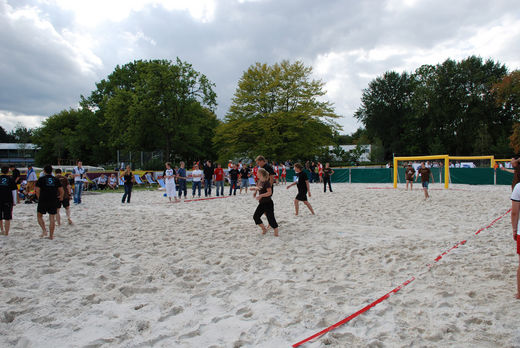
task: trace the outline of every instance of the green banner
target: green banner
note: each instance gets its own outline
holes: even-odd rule
[[[334,173],[331,182],[336,183],[393,183],[393,168],[334,168]],[[493,185],[495,182],[495,170],[491,168],[450,168],[450,183],[457,184],[484,185]],[[496,185],[511,185],[513,174],[502,170],[496,170]],[[431,168],[434,183],[444,183],[444,167],[438,168]],[[405,169],[399,166],[398,171],[398,183],[401,184],[405,183]],[[287,182],[293,182],[295,174],[292,168],[287,171]],[[310,172],[306,171],[308,176],[310,177]]]

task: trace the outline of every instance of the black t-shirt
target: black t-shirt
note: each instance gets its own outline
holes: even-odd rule
[[[249,168],[245,167],[243,167],[240,171],[241,179],[247,179],[249,176],[250,171]]]
[[[12,174],[12,178],[16,185],[18,183],[18,181],[17,183],[19,176],[20,178],[20,172],[17,168],[13,169]]]
[[[258,192],[259,194],[263,194],[266,193],[268,188],[271,188],[271,185],[268,179],[267,181],[261,182],[258,183],[259,187],[259,191]],[[259,202],[261,203],[265,203],[270,201],[271,200],[271,196],[267,197],[262,197]]]
[[[58,190],[62,186],[59,180],[51,175],[46,175],[39,178],[35,186],[40,188],[39,201],[45,201],[50,202],[58,200],[59,195]]]
[[[266,170],[269,174],[270,175],[275,175],[275,173],[274,169],[270,165],[266,163],[262,168]]]
[[[239,171],[236,169],[230,169],[229,172],[228,171],[231,180],[235,180],[235,182],[238,178]]]
[[[133,181],[132,180],[133,176],[131,172],[130,174],[125,174],[123,177],[124,185],[131,186],[133,185]]]
[[[204,178],[207,180],[209,180],[213,177],[214,171],[214,170],[213,166],[209,166],[205,165],[203,169],[204,174]]]
[[[5,175],[0,175],[0,203],[13,203],[13,199],[12,192],[13,190],[17,191],[17,187],[13,180],[11,176]]]
[[[327,167],[323,169],[323,177],[328,179],[331,175],[332,171],[332,168],[328,167]]]
[[[303,171],[299,172],[301,173],[297,173],[298,179],[297,187],[300,194],[306,194],[307,192],[307,186],[306,181],[308,181],[308,177],[306,173]]]

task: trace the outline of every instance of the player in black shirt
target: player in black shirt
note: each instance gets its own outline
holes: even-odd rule
[[[13,206],[16,205],[17,199],[17,187],[14,181],[11,177],[7,175],[9,168],[5,166],[1,168],[0,183],[0,235],[8,235],[10,227],[10,222],[12,218],[12,214]]]
[[[55,219],[59,202],[63,200],[64,194],[63,188],[59,180],[52,176],[52,166],[48,165],[44,167],[44,176],[39,178],[36,184],[35,192],[38,199],[37,216],[39,225],[42,229],[42,238],[47,236],[47,232],[43,215],[47,213],[49,214],[49,239],[53,240],[55,225]]]
[[[272,191],[273,194],[274,192],[274,182],[275,172],[273,168],[267,163],[266,159],[262,156],[257,156],[256,161],[257,165],[261,168],[265,169],[268,172],[269,176],[269,180],[271,185]]]
[[[295,171],[298,176],[298,181],[291,184],[287,186],[287,189],[297,184],[298,193],[294,200],[295,210],[295,215],[298,215],[299,211],[299,202],[302,201],[309,209],[312,215],[315,214],[311,205],[307,200],[307,192],[310,198],[311,197],[309,181],[307,175],[303,170],[303,166],[299,163],[296,163],[294,166]]]
[[[236,193],[239,171],[238,172],[238,167],[235,163],[232,168],[228,171],[228,175],[230,180],[230,189],[229,194],[231,197],[232,191],[234,196]],[[234,193],[233,190],[233,188],[234,189]]]

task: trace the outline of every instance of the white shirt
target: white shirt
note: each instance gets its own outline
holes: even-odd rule
[[[168,184],[175,184],[175,179],[173,175],[174,175],[174,170],[170,168],[165,170],[165,183]]]
[[[200,170],[193,170],[192,172],[192,176],[193,182],[200,182],[202,178],[202,171]]]
[[[37,181],[38,177],[37,179],[36,172],[35,173],[34,169],[31,169],[28,175],[27,180],[28,181]]]
[[[516,184],[511,195],[511,200],[513,201],[520,202],[520,184]],[[519,232],[517,229],[517,234],[518,236]],[[519,220],[519,227],[520,225],[520,218]]]
[[[80,168],[76,167],[73,170],[73,174],[80,174],[79,176],[75,176],[74,179],[75,182],[79,182],[83,181],[82,178],[82,176],[85,172],[84,168]]]

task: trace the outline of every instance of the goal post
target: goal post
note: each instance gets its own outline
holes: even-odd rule
[[[394,175],[393,182],[393,187],[397,189],[398,173],[398,161],[417,161],[430,160],[439,159],[444,160],[445,181],[444,184],[445,188],[447,189],[449,185],[449,163],[450,155],[431,155],[429,156],[416,156],[398,157],[394,157],[393,166],[393,171]]]

